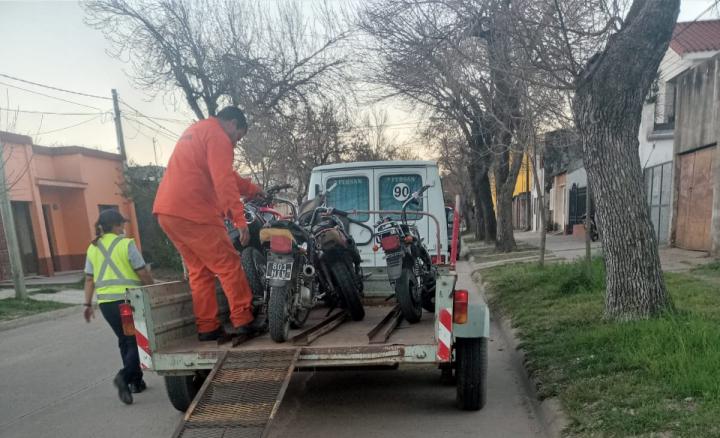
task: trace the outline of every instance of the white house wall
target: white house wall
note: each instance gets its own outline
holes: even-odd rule
[[[582,167],[567,173],[566,186],[566,191],[568,191],[572,188],[573,184],[576,184],[578,188],[587,187],[587,174],[585,169]],[[569,197],[569,194],[566,194],[566,197]]]

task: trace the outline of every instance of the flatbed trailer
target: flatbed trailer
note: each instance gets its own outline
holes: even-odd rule
[[[314,309],[304,327],[291,332],[291,341],[278,344],[265,335],[239,343],[198,342],[189,286],[186,282],[170,282],[127,290],[133,308],[135,327],[142,368],[164,375],[169,399],[175,408],[186,413],[174,436],[179,437],[260,437],[266,434],[279,407],[293,371],[301,370],[380,369],[436,364],[446,378],[454,375],[457,388],[457,404],[460,409],[477,410],[484,406],[486,398],[487,343],[489,333],[489,313],[486,303],[476,290],[456,290],[457,273],[449,266],[439,266],[435,293],[435,312],[425,312],[418,323],[412,324],[402,321],[394,300],[376,299],[365,301],[366,315],[362,321],[351,321],[340,308],[330,312],[325,308]],[[227,320],[227,302],[222,292],[217,291],[221,319]]]

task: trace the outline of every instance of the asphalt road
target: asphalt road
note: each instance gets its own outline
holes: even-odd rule
[[[111,330],[101,318],[87,325],[80,314],[0,332],[0,436],[25,438],[98,437],[139,438],[170,437],[182,415],[167,402],[162,379],[151,373],[145,377],[150,389],[137,396],[134,405],[124,406],[118,399],[111,382],[121,360]],[[409,368],[392,371],[298,373],[294,376],[271,433],[273,437],[439,437],[534,437],[545,436],[533,414],[512,354],[499,334],[498,326],[493,323],[489,354],[488,405],[481,412],[461,412],[454,408],[455,388],[439,384],[439,371],[431,367]]]

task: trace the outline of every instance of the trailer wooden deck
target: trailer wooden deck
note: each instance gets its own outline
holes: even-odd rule
[[[355,321],[347,320],[333,330],[317,339],[308,346],[300,346],[306,350],[370,346],[367,334],[395,307],[392,301],[385,305],[366,306],[366,317],[361,321]],[[219,345],[215,342],[201,342],[197,340],[197,335],[188,336],[173,342],[165,348],[159,349],[156,353],[165,354],[235,350],[281,350],[295,347],[292,342],[276,343],[271,339],[267,333],[259,337],[249,340],[235,347],[230,343]],[[374,346],[387,345],[403,345],[434,344],[434,317],[432,313],[424,312],[420,322],[413,324],[402,321],[398,327],[393,331],[385,344],[373,344]],[[327,317],[328,309],[323,307],[314,309],[302,329],[291,330],[290,338],[321,322]]]

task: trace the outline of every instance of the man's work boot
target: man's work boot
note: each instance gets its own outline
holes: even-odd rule
[[[229,328],[225,329],[227,333],[233,336],[245,336],[249,337],[256,336],[265,332],[268,330],[268,326],[266,318],[257,317],[251,322],[247,324],[241,326]]]
[[[218,328],[210,332],[204,332],[198,333],[198,340],[202,342],[211,341],[215,341],[224,336],[225,332],[222,327],[218,327]]]
[[[141,379],[140,381],[132,383],[129,384],[129,386],[131,393],[140,393],[144,391],[147,387],[146,383]]]
[[[133,403],[133,397],[128,385],[125,381],[123,377],[122,373],[118,373],[114,378],[113,383],[116,387],[118,391],[118,396],[122,402],[128,405]]]

